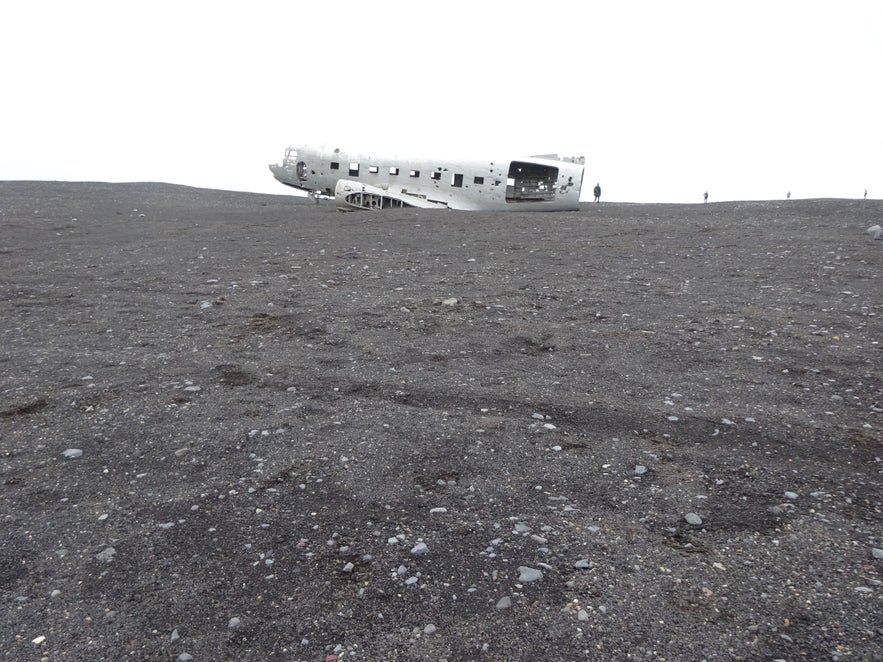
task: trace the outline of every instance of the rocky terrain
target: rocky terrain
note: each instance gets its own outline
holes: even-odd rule
[[[883,219],[883,201],[815,200],[674,205],[589,204],[571,213],[336,212],[330,202],[152,184],[0,182],[0,587],[3,660],[60,660],[881,660],[883,653],[883,244],[864,231]]]

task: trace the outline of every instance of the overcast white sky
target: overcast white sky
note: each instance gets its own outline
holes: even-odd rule
[[[389,0],[321,2],[258,0],[45,1],[4,3],[0,9],[0,86],[0,179],[155,181],[247,191],[285,193],[267,169],[289,144],[327,143],[346,149],[426,154],[438,152],[490,158],[554,152],[587,157],[583,199],[599,181],[606,200],[641,202],[699,202],[706,189],[711,200],[829,197],[883,197],[883,3],[876,0],[600,1],[510,2]]]

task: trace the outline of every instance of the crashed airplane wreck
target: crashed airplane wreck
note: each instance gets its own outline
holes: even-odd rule
[[[281,163],[268,166],[277,181],[317,197],[333,198],[339,210],[378,210],[410,207],[435,209],[509,211],[561,211],[578,209],[584,170],[584,157],[559,157],[555,155],[530,156],[490,160],[440,160],[428,158],[414,158],[347,152],[337,148],[313,147],[288,147]]]

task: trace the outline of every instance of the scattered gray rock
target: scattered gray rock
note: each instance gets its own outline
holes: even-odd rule
[[[511,597],[506,596],[497,601],[495,608],[498,610],[503,610],[508,609],[512,606],[512,602]]]
[[[108,547],[96,554],[95,558],[100,561],[107,562],[112,561],[116,553],[116,549],[112,547]]]
[[[692,513],[687,513],[684,517],[685,521],[689,524],[693,526],[697,526],[702,525],[703,521],[699,515],[691,512]]]
[[[525,566],[519,566],[517,569],[519,573],[518,582],[523,583],[528,583],[540,580],[543,578],[543,574],[541,570]]]

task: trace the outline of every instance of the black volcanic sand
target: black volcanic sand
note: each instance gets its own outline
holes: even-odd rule
[[[883,660],[883,351],[883,245],[864,231],[883,218],[881,201],[820,200],[682,205],[586,204],[580,212],[549,214],[412,211],[340,214],[327,202],[161,185],[0,182],[0,379],[2,659],[14,660]]]

